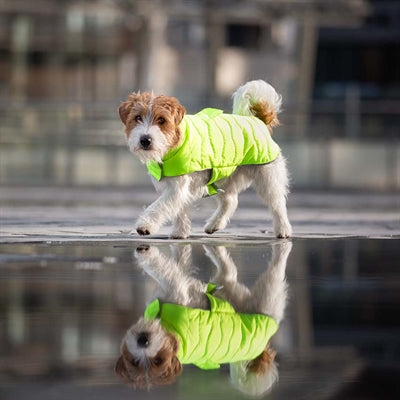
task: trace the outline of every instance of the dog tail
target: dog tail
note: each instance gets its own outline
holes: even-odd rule
[[[256,80],[248,82],[237,90],[233,95],[233,114],[236,114],[246,116],[254,116],[260,119],[268,126],[273,127],[279,125],[278,114],[280,112],[282,101],[282,96],[268,83],[262,80]]]
[[[248,396],[256,396],[258,397],[270,391],[279,380],[279,373],[277,363],[274,361],[275,351],[266,349],[263,354],[259,356],[257,361],[241,361],[230,364],[230,375],[233,385],[240,391]],[[264,355],[268,350],[271,354]]]

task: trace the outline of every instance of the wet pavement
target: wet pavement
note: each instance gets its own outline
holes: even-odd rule
[[[268,213],[248,195],[243,196],[240,208],[226,231],[211,237],[202,234],[201,226],[213,203],[198,206],[193,218],[194,234],[188,241],[174,242],[167,239],[165,230],[156,237],[145,239],[126,233],[144,205],[153,199],[151,191],[112,191],[85,189],[9,188],[1,193],[0,288],[0,399],[7,399],[180,399],[249,399],[230,374],[231,365],[226,364],[215,370],[203,370],[191,365],[185,365],[182,373],[172,385],[146,390],[136,390],[125,385],[114,371],[122,338],[129,327],[141,316],[158,289],[154,272],[144,269],[137,256],[136,248],[149,244],[168,260],[177,260],[184,252],[187,263],[184,273],[203,282],[212,280],[218,268],[209,253],[223,248],[237,270],[237,280],[250,288],[273,266],[273,252],[288,242],[273,238]],[[400,396],[400,260],[398,199],[392,195],[294,193],[289,203],[289,213],[295,232],[286,267],[288,294],[284,317],[271,343],[277,354],[279,381],[260,398],[274,399],[394,399]],[[131,196],[135,199],[131,205],[127,198]]]

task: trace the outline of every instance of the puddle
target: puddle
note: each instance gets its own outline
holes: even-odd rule
[[[5,399],[29,398],[34,399],[107,398],[130,399],[135,396],[145,399],[249,398],[228,363],[217,369],[203,370],[191,365],[184,365],[182,374],[170,385],[141,390],[126,386],[113,370],[120,353],[120,344],[128,328],[141,316],[158,289],[156,272],[143,266],[134,251],[145,242],[110,242],[57,244],[35,243],[0,244],[0,398]],[[286,267],[288,294],[284,317],[272,342],[278,364],[279,380],[263,398],[284,399],[292,398],[369,399],[382,398],[383,387],[387,398],[398,398],[398,379],[400,371],[400,321],[398,317],[400,301],[399,244],[397,240],[364,239],[352,238],[326,239],[295,239]],[[246,244],[238,242],[218,247],[196,243],[172,245],[161,241],[150,244],[164,258],[171,271],[178,265],[181,277],[207,283],[216,277],[218,257],[231,260],[230,269],[223,276],[236,270],[238,282],[250,288],[265,275],[271,266],[279,241]],[[268,286],[262,295],[268,296],[272,289]]]

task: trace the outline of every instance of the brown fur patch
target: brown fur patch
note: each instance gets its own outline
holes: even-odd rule
[[[276,356],[276,351],[270,347],[270,344],[268,343],[265,349],[256,359],[252,360],[249,364],[249,370],[252,372],[259,374],[263,374],[270,366],[273,363]]]
[[[151,124],[157,124],[166,137],[170,148],[174,148],[181,140],[181,134],[179,126],[186,112],[186,110],[175,97],[163,96],[163,95],[154,97],[151,93],[147,92],[142,93],[138,92],[128,96],[127,100],[120,105],[118,110],[121,121],[125,124],[125,135],[129,136],[131,132],[139,122],[135,119],[139,116],[143,119],[151,115],[152,119]]]
[[[259,102],[251,105],[250,111],[254,114],[253,115],[261,120],[267,125],[273,127],[279,125],[279,121],[276,112],[271,108],[267,102]]]
[[[123,379],[126,384],[134,386],[136,388],[148,389],[152,386],[165,385],[173,383],[177,377],[182,373],[182,366],[176,356],[178,349],[178,340],[171,334],[169,334],[162,347],[156,355],[156,356],[148,359],[144,366],[140,361],[135,360],[134,356],[130,353],[125,343],[121,347],[121,355],[116,362],[115,369],[116,373]]]

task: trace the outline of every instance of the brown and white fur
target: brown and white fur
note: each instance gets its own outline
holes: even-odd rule
[[[237,281],[237,269],[225,247],[204,247],[205,252],[216,268],[216,274],[209,280],[217,285],[214,295],[230,302],[237,312],[266,314],[273,317],[279,324],[283,317],[287,298],[287,286],[285,278],[286,263],[292,247],[291,241],[282,241],[272,245],[272,257],[269,267],[258,278],[251,290],[246,286]],[[141,318],[127,330],[121,345],[121,355],[116,364],[116,371],[126,383],[138,388],[149,388],[154,385],[171,384],[182,371],[182,366],[176,356],[179,344],[176,338],[162,327],[158,319],[150,321]],[[177,257],[167,257],[159,251],[157,247],[142,246],[137,249],[135,254],[139,266],[159,284],[155,296],[162,302],[173,303],[195,308],[208,309],[209,303],[205,294],[208,285],[195,277],[190,269],[191,245],[173,247],[174,251],[179,253]],[[278,370],[274,361],[275,353],[269,342],[263,353],[254,360],[243,361],[230,364],[231,379],[235,387],[248,394],[262,394],[271,388],[278,378]]]
[[[119,115],[125,126],[125,133],[130,151],[138,156],[141,162],[155,161],[160,162],[167,152],[178,145],[183,136],[179,126],[186,111],[175,97],[157,96],[150,92],[141,93],[133,93],[119,106]],[[207,222],[204,229],[208,235],[225,228],[236,209],[238,204],[238,194],[253,185],[261,199],[269,205],[273,218],[274,232],[277,238],[286,238],[291,236],[292,230],[287,216],[286,199],[288,192],[288,177],[285,158],[280,154],[276,160],[268,164],[239,166],[231,176],[218,182],[217,209]],[[163,177],[160,182],[151,177],[160,197],[143,212],[136,224],[136,230],[139,235],[150,235],[155,233],[169,220],[173,221],[173,228],[170,234],[171,238],[185,238],[190,235],[191,223],[188,213],[189,206],[196,200],[207,195],[207,183],[210,178],[210,169],[175,177]],[[256,116],[264,122],[272,134],[272,127],[278,124],[278,115],[281,105],[281,97],[272,86],[261,80],[248,82],[233,94],[233,113],[246,116]]]

